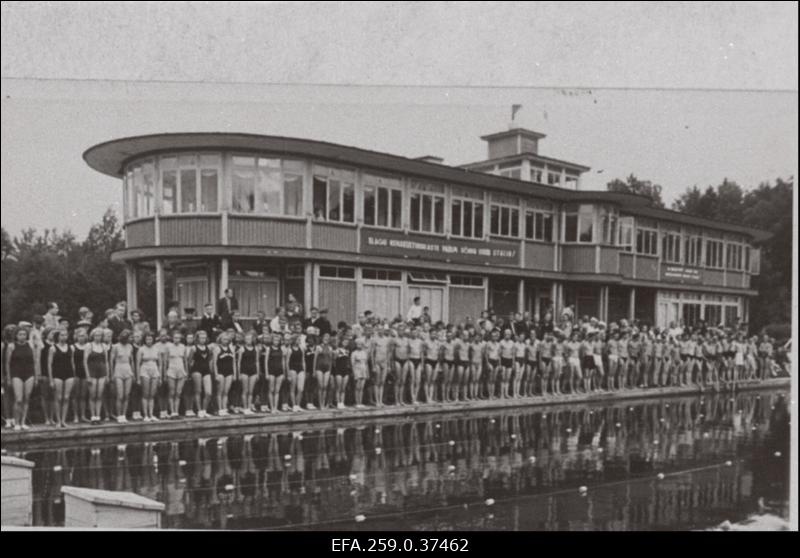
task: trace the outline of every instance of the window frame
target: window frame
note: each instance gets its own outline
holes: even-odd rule
[[[354,169],[334,167],[322,164],[312,164],[311,175],[311,190],[312,214],[315,221],[355,226],[357,222],[356,214],[357,210],[356,189],[357,176]],[[324,216],[318,217],[316,210],[316,180],[324,181],[325,189],[325,197]],[[329,203],[331,196],[331,181],[338,181],[338,199],[339,216],[337,220],[330,217],[332,208]],[[352,195],[351,220],[345,220],[345,193],[348,189]],[[322,169],[328,172],[317,172]],[[347,183],[347,179],[353,180]]]
[[[490,200],[489,205],[489,235],[491,236],[504,238],[519,239],[523,233],[521,230],[519,203],[514,204],[509,202]],[[494,224],[494,211],[496,207],[498,218],[497,229],[495,233]],[[507,233],[503,233],[504,217],[504,212],[506,212],[507,223]],[[513,215],[516,215],[516,234],[513,234],[513,224],[514,222]]]
[[[724,269],[724,243],[722,240],[711,238],[705,238],[705,251],[703,260],[704,266],[709,269]]]
[[[658,257],[659,255],[658,229],[654,229],[649,227],[636,226],[635,254],[639,255],[653,257]]]
[[[680,232],[670,231],[662,231],[661,248],[661,258],[665,263],[676,264],[682,263],[683,259],[683,236]]]
[[[552,210],[548,210],[541,208],[528,206],[525,208],[524,227],[524,237],[526,241],[549,243],[555,243],[555,238],[554,232],[555,226],[555,212]],[[547,218],[549,218],[550,226],[549,235],[549,239],[545,238],[545,223]],[[543,222],[541,231],[542,233],[541,238],[537,238],[538,224],[540,220]]]
[[[408,218],[408,230],[415,233],[439,236],[445,236],[448,227],[447,218],[447,197],[445,187],[439,184],[431,182],[418,182],[416,181],[412,183],[407,196]],[[427,230],[423,229],[426,203],[426,198],[430,200],[430,205],[431,229]],[[441,203],[442,211],[441,230],[437,231],[436,212],[437,201]],[[417,212],[412,211],[412,205],[415,198],[419,199]],[[414,213],[417,213],[417,218],[418,228],[414,228]]]
[[[364,226],[375,228],[391,230],[402,230],[404,227],[404,209],[405,201],[404,190],[402,179],[394,177],[385,177],[373,174],[363,173],[360,187],[361,197],[361,221]],[[387,208],[387,225],[379,225],[380,208],[380,190],[386,190]],[[367,223],[366,200],[366,194],[368,187],[374,190],[374,203],[372,219],[372,223]],[[395,203],[395,196],[392,195],[396,192],[400,194],[399,205],[399,217],[396,227],[393,223],[393,211]],[[383,183],[380,181],[397,181],[393,184]]]
[[[576,203],[565,205],[563,211],[563,227],[562,242],[566,244],[577,244],[590,245],[595,244],[596,214],[596,206],[592,204]],[[581,224],[587,215],[591,215],[591,240],[581,240],[582,229]],[[576,227],[574,240],[567,240],[568,226],[568,222],[571,217],[575,217],[575,223]],[[591,211],[581,211],[582,208],[591,208]],[[573,211],[572,207],[576,208]]]

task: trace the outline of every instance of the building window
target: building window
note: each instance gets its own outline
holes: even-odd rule
[[[577,190],[578,188],[578,177],[576,176],[567,174],[565,177],[564,183],[563,185],[565,188]]]
[[[302,214],[303,176],[302,161],[283,161],[279,159],[271,158],[239,156],[234,155],[232,159],[232,208],[233,212],[297,216]]]
[[[634,221],[633,217],[619,217],[619,231],[618,246],[627,251],[633,251],[633,241]]]
[[[679,233],[665,232],[662,238],[662,257],[666,263],[681,263],[681,236]]]
[[[699,303],[683,303],[682,308],[682,317],[685,326],[690,327],[697,325],[701,318],[701,313],[702,305]]]
[[[513,167],[511,168],[504,168],[506,169],[501,168],[499,171],[499,175],[504,177],[516,179],[521,179],[521,167]]]
[[[381,281],[402,281],[402,275],[400,271],[383,269],[365,268],[362,271],[362,278],[366,280]]]
[[[748,268],[750,273],[754,275],[760,275],[761,252],[761,248],[754,248],[748,250],[749,256],[749,264]]]
[[[478,276],[452,275],[450,277],[450,284],[460,286],[479,287],[483,288],[484,284],[483,278]]]
[[[365,225],[399,229],[402,228],[402,189],[400,181],[396,179],[389,179],[365,174],[363,190],[363,221]]]
[[[484,203],[467,199],[453,198],[451,201],[451,224],[450,231],[452,235],[461,237],[474,238],[483,238],[483,221]]]
[[[561,186],[561,172],[556,172],[548,171],[547,176],[547,184],[553,186]]]
[[[685,239],[685,264],[691,266],[701,266],[702,242],[702,238],[698,236],[690,236]]]
[[[711,326],[719,326],[722,322],[722,310],[723,306],[715,304],[706,304],[704,310],[705,312],[704,319],[706,323]]]
[[[314,214],[315,218],[335,222],[355,223],[354,212],[355,205],[354,190],[354,175],[352,171],[336,169],[315,165],[313,173],[313,194]]]
[[[304,266],[298,265],[293,266],[286,266],[285,277],[289,279],[293,278],[298,279],[303,279],[305,276],[305,270]]]
[[[727,254],[726,255],[726,264],[728,269],[736,271],[741,271],[744,269],[743,252],[743,246],[739,244],[727,244],[726,247]]]
[[[732,327],[736,325],[739,319],[738,314],[738,306],[726,305],[724,309],[725,313],[724,318],[724,323],[725,327]]]
[[[445,199],[442,187],[430,184],[414,184],[409,202],[410,220],[410,229],[414,231],[440,234],[444,234],[444,207]]]
[[[599,210],[600,236],[599,241],[604,244],[609,245],[616,245],[618,234],[618,226],[619,218],[616,210],[600,206]]]
[[[593,243],[593,238],[594,207],[590,205],[567,205],[565,209],[564,242]]]
[[[531,166],[530,171],[530,181],[537,183],[543,183],[543,169],[536,167]]]
[[[331,266],[320,266],[320,270],[319,273],[320,277],[328,278],[349,279],[355,279],[355,269],[351,267]]]
[[[492,235],[519,238],[519,208],[500,204],[492,203],[490,207],[490,232]]]
[[[553,214],[549,212],[530,210],[526,210],[525,217],[525,239],[547,242],[553,242]]]
[[[711,240],[706,240],[705,266],[711,268],[723,268],[723,244],[721,241]]]
[[[657,242],[658,234],[656,230],[637,228],[636,237],[636,254],[656,256],[658,253],[658,244]]]

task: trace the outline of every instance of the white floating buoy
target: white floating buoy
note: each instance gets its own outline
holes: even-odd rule
[[[62,466],[58,465],[57,465],[53,467],[53,471],[56,472],[60,472],[62,470]]]
[[[291,460],[292,458],[291,454],[286,454],[284,457],[285,460]]]
[[[670,406],[668,403],[664,406],[667,408],[671,407]]]
[[[617,428],[621,427],[621,423],[617,422],[616,425]]]
[[[350,481],[355,482],[357,479],[357,475],[353,474],[352,473],[349,477]]]
[[[660,422],[663,422],[661,423],[665,422],[665,419],[664,418],[660,418]]]
[[[495,424],[495,419],[491,419],[490,422],[490,424]]]
[[[233,484],[226,484],[225,486],[225,490],[229,492],[233,491],[235,487],[234,486]]]
[[[781,457],[782,453],[780,451],[776,451],[775,453],[774,451],[774,456],[777,457]]]
[[[375,452],[378,456],[379,455],[382,453],[382,449],[380,447],[376,447],[378,448],[375,448]]]
[[[597,451],[600,453],[604,452],[604,448],[603,447],[599,447]]]
[[[450,440],[448,443],[449,446],[453,446],[455,445],[455,441],[454,440]]]
[[[659,440],[654,440],[653,443],[654,445],[658,445],[659,444]]]
[[[725,462],[725,465],[728,466],[732,466],[733,462],[729,460]]]
[[[511,434],[511,436],[510,436],[512,440],[516,439],[517,437],[517,435],[515,434]]]
[[[448,467],[448,471],[450,472],[454,472],[456,469],[457,468],[453,465],[451,465]]]
[[[380,434],[381,432],[380,428],[375,428],[374,433],[376,434]]]
[[[442,427],[441,426],[441,425],[437,423],[435,426],[437,429]]]
[[[663,480],[665,477],[666,476],[662,473],[658,473],[657,477],[659,480]]]
[[[489,498],[485,500],[485,504],[488,506],[490,506],[494,505],[495,501],[493,498]]]
[[[354,519],[358,523],[364,522],[366,518],[363,514],[358,514],[360,515],[356,515]]]
[[[532,464],[536,463],[536,458],[534,456],[530,456],[532,457],[529,457],[528,461]]]
[[[184,466],[188,463],[184,460],[179,460],[179,463],[178,461],[179,466]]]
[[[566,431],[567,433],[571,433],[572,431],[572,429],[571,428],[567,428]]]
[[[355,490],[350,491],[350,495],[354,497],[358,494],[357,490],[353,489]]]
[[[709,438],[710,436],[711,435],[707,432],[704,432],[703,437],[705,438]]]
[[[491,520],[494,519],[494,514],[491,514],[491,513],[487,515],[487,519]]]
[[[587,493],[588,492],[588,488],[585,486],[580,486],[579,489],[579,493],[582,494],[582,495]]]
[[[634,408],[633,407],[629,407],[629,411],[632,411],[630,412],[634,411]]]

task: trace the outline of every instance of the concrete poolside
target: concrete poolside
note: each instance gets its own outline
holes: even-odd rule
[[[66,429],[37,425],[26,431],[1,430],[0,443],[10,449],[31,449],[56,443],[60,445],[69,444],[152,442],[179,437],[211,437],[237,429],[242,434],[263,432],[265,428],[271,430],[299,429],[303,426],[312,426],[316,429],[361,426],[366,420],[373,424],[396,422],[398,418],[406,419],[445,414],[450,418],[489,415],[500,409],[528,409],[568,407],[577,403],[613,405],[621,401],[677,396],[697,395],[716,392],[707,390],[703,393],[695,386],[638,389],[621,392],[588,394],[571,394],[546,399],[540,396],[529,398],[484,400],[465,402],[421,404],[410,406],[356,409],[352,408],[248,415],[231,415],[223,417],[195,418],[183,418],[152,423],[134,422],[71,425]],[[791,378],[773,378],[768,380],[739,383],[737,390],[766,390],[791,386]]]

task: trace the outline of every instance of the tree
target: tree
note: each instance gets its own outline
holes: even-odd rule
[[[745,192],[737,183],[725,179],[717,187],[709,186],[702,192],[696,185],[688,189],[673,203],[673,209],[699,217],[740,224],[769,232],[772,236],[761,244],[762,254],[760,275],[753,278],[751,287],[760,293],[750,303],[750,315],[751,329],[758,330],[771,323],[788,323],[791,319],[791,293],[792,235],[793,177],[786,179],[778,178],[773,186],[768,182],[763,182],[755,189]]]
[[[664,208],[664,204],[661,195],[662,187],[647,180],[640,180],[634,174],[630,174],[625,180],[615,179],[607,184],[607,191],[629,193],[645,197],[649,199],[654,207]]]

